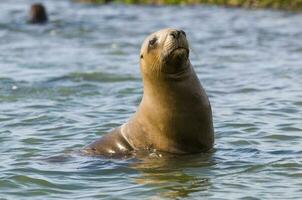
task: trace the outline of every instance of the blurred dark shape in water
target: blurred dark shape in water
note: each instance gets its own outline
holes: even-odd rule
[[[28,21],[28,23],[35,24],[43,24],[47,23],[48,19],[46,10],[44,6],[40,3],[36,3],[38,4],[33,4],[30,9]]]

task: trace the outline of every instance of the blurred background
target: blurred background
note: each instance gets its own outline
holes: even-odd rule
[[[46,9],[47,19],[39,23],[31,23],[30,6],[37,1],[27,0],[0,1],[0,199],[221,199],[300,199],[302,195],[302,159],[301,155],[302,131],[302,28],[301,1],[255,1],[177,1],[155,1],[147,2],[127,1],[123,4],[112,2],[105,4],[94,1],[88,3],[66,0],[48,0],[40,1]],[[180,28],[186,32],[191,47],[190,58],[197,74],[208,95],[212,105],[216,139],[213,153],[176,157],[162,157],[126,158],[121,160],[85,157],[74,152],[124,122],[134,112],[142,96],[142,86],[139,68],[139,48],[147,34],[166,27]]]

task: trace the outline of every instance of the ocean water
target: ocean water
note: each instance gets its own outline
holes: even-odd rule
[[[48,9],[50,22],[44,26],[27,25],[25,21],[31,0],[0,1],[0,199],[189,199],[301,199],[302,191],[302,15],[298,13],[264,10],[250,10],[203,6],[154,6],[96,5],[79,4],[68,0],[56,1],[42,1]],[[127,120],[136,109],[142,95],[142,86],[138,63],[140,46],[144,38],[150,33],[166,27],[173,27],[185,30],[191,46],[191,61],[203,86],[206,90],[212,105],[216,140],[213,152],[197,155],[132,158],[118,159],[82,156],[76,152],[84,146]]]

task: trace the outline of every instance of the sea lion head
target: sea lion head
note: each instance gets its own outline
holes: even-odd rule
[[[34,4],[31,6],[28,18],[28,23],[35,24],[43,24],[47,22],[48,20],[48,19],[45,7],[42,4],[38,3],[36,4]]]
[[[171,74],[177,74],[183,71],[189,67],[189,47],[188,42],[186,38],[186,34],[183,30],[179,30],[171,28],[166,28],[153,33],[148,36],[144,41],[141,48],[140,57],[140,62],[141,70],[143,74],[150,73],[154,73],[158,75]]]

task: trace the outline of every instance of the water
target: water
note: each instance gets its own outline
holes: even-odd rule
[[[32,0],[0,1],[0,156],[0,199],[199,199],[203,198],[210,199],[300,199],[302,195],[302,88],[302,15],[297,13],[255,10],[233,9],[200,6],[177,7],[127,6],[117,5],[95,6],[76,4],[69,1],[44,1],[50,15],[50,23],[45,26],[31,26],[24,22],[28,8]],[[175,27],[185,30],[191,44],[191,61],[209,96],[213,109],[216,140],[213,153],[187,156],[145,157],[141,159],[130,158],[118,160],[81,156],[74,152],[123,122],[134,112],[142,94],[142,85],[138,67],[139,49],[144,37],[149,33],[165,27]]]

